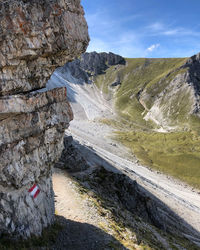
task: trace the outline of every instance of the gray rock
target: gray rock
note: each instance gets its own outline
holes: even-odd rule
[[[122,84],[121,83],[118,79],[117,81],[113,82],[110,86],[112,87],[116,87]]]
[[[79,150],[73,142],[73,137],[71,136],[66,136],[64,139],[64,148],[62,152],[61,156],[59,160],[55,165],[55,167],[68,170],[69,172],[73,172],[73,173],[85,170],[89,167],[86,160],[85,159],[81,154]]]
[[[163,216],[163,214],[158,211],[159,207],[153,199],[140,189],[136,181],[131,180],[130,178],[123,174],[114,173],[109,171],[102,167],[99,167],[92,172],[89,176],[84,176],[88,182],[90,187],[97,193],[106,200],[111,201],[125,208],[132,213],[139,216],[144,220],[156,226],[161,229],[165,229],[165,224],[166,222]]]
[[[126,63],[125,59],[122,57],[118,55],[111,53],[112,52],[108,53],[103,52],[103,53],[92,52],[90,53],[85,53],[81,55],[80,59],[77,59],[72,62],[68,62],[65,66],[58,70],[60,70],[64,75],[66,72],[70,72],[73,77],[87,83],[91,82],[90,81],[90,77],[93,76],[99,75],[104,73],[106,69],[107,69],[111,66],[116,65],[125,65]]]
[[[83,16],[84,12],[80,4],[80,0],[53,0],[49,2],[48,0],[16,1],[7,0],[9,1],[1,1],[0,8],[0,40],[1,44],[0,53],[0,95],[19,93],[44,87],[47,81],[56,67],[63,65],[66,61],[70,61],[85,51],[89,40],[87,26],[86,22]]]
[[[43,228],[53,223],[54,219],[54,195],[52,187],[51,173],[49,177],[46,176],[40,179],[40,180],[37,184],[40,190],[39,194],[34,200],[28,191],[29,185],[25,188],[13,191],[5,189],[4,192],[1,188],[0,197],[0,222],[1,234],[11,234],[14,238],[18,238],[19,236],[24,237],[30,236],[32,234],[36,235],[40,235]]]
[[[52,0],[12,1],[0,1],[0,40],[1,44],[0,51],[0,174],[0,235],[5,234],[11,235],[15,238],[28,238],[31,234],[40,235],[43,229],[54,222],[54,197],[51,178],[53,165],[60,157],[63,147],[64,132],[73,118],[72,110],[66,98],[66,88],[61,88],[47,91],[43,88],[56,67],[60,66],[85,52],[89,39],[87,26],[84,16],[84,12],[80,4],[80,0]],[[35,184],[40,191],[35,199],[28,190]]]

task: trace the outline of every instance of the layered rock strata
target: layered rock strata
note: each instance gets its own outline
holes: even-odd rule
[[[17,237],[27,237],[32,234],[37,235],[41,234],[42,230],[54,221],[54,197],[51,178],[53,165],[59,158],[63,148],[63,140],[64,132],[73,116],[71,108],[66,99],[66,88],[61,88],[47,91],[43,90],[54,69],[73,59],[85,51],[89,40],[86,22],[84,18],[84,12],[80,4],[80,0],[38,0],[26,1],[21,0],[17,1],[0,1],[0,86],[0,203],[0,235],[5,233]]]

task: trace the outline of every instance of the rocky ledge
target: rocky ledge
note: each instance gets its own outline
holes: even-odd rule
[[[71,108],[66,99],[66,88],[61,88],[47,91],[43,90],[47,81],[56,67],[61,66],[67,61],[71,61],[85,51],[89,41],[87,24],[84,18],[84,12],[80,4],[80,0],[51,0],[13,1],[0,1],[0,9],[1,13],[0,20],[0,136],[0,235],[5,234],[12,235],[16,238],[21,237],[26,238],[32,234],[40,235],[43,228],[54,222],[54,198],[51,179],[52,167],[62,153],[64,132],[73,116]]]

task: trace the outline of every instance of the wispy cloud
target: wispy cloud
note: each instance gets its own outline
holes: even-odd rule
[[[89,27],[89,32],[91,40],[87,51],[107,52],[111,51],[126,57],[146,57],[150,56],[153,57],[184,56],[190,55],[191,47],[194,52],[200,50],[200,46],[198,42],[200,37],[200,32],[199,28],[185,26],[181,27],[182,23],[176,26],[175,21],[168,20],[162,21],[158,20],[154,22],[139,14],[134,14],[117,16],[110,15],[109,9],[96,9],[96,13],[92,12],[86,13],[86,17]]]
[[[186,35],[195,36],[200,36],[200,32],[198,31],[192,30],[194,29],[189,29],[181,27],[177,27],[170,24],[165,24],[161,22],[156,22],[149,25],[145,28],[147,29],[149,33],[149,35],[156,36],[160,35],[169,36],[188,36]]]
[[[142,55],[145,56],[145,48],[141,43],[139,38],[140,36],[138,31],[133,29],[127,30],[124,23],[129,22],[141,17],[141,16],[136,14],[134,15],[123,16],[116,19],[114,19],[107,15],[105,10],[97,11],[97,12],[90,15],[85,15],[89,26],[89,31],[91,40],[89,46],[87,50],[88,52],[95,51],[100,52],[104,51],[107,52],[112,51],[126,57],[134,56],[137,57]],[[104,17],[102,22],[102,16]]]
[[[180,30],[178,29],[170,29],[168,30],[162,31],[162,34],[167,36],[171,36],[176,35],[180,33]]]
[[[151,46],[147,48],[147,52],[151,52],[158,48],[160,45],[161,44],[155,44],[151,45]]]
[[[95,31],[102,32],[108,32],[112,31],[112,32],[121,28],[128,22],[132,21],[136,19],[141,18],[141,15],[137,14],[134,14],[126,16],[119,17],[116,19],[115,19],[109,15],[108,14],[106,10],[97,10],[96,13],[88,14],[86,14],[86,19],[89,25],[89,28],[92,32],[93,28]]]

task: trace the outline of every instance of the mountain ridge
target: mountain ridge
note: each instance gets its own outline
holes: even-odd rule
[[[134,115],[130,113],[134,111],[138,112],[138,106],[141,111],[138,117],[140,116],[141,124],[152,127],[152,120],[154,124],[153,127],[158,128],[160,127],[167,131],[174,130],[178,128],[185,129],[190,129],[193,125],[193,120],[200,118],[200,74],[198,70],[200,67],[200,54],[195,55],[190,58],[166,58],[156,59],[152,58],[126,59],[118,55],[112,54],[92,52],[84,54],[74,61],[66,64],[63,69],[64,71],[69,70],[74,77],[82,80],[87,83],[93,82],[97,87],[101,89],[107,98],[113,99],[117,110],[121,114],[129,120],[136,120]],[[182,101],[188,99],[188,103]],[[194,128],[198,122],[195,122]]]

